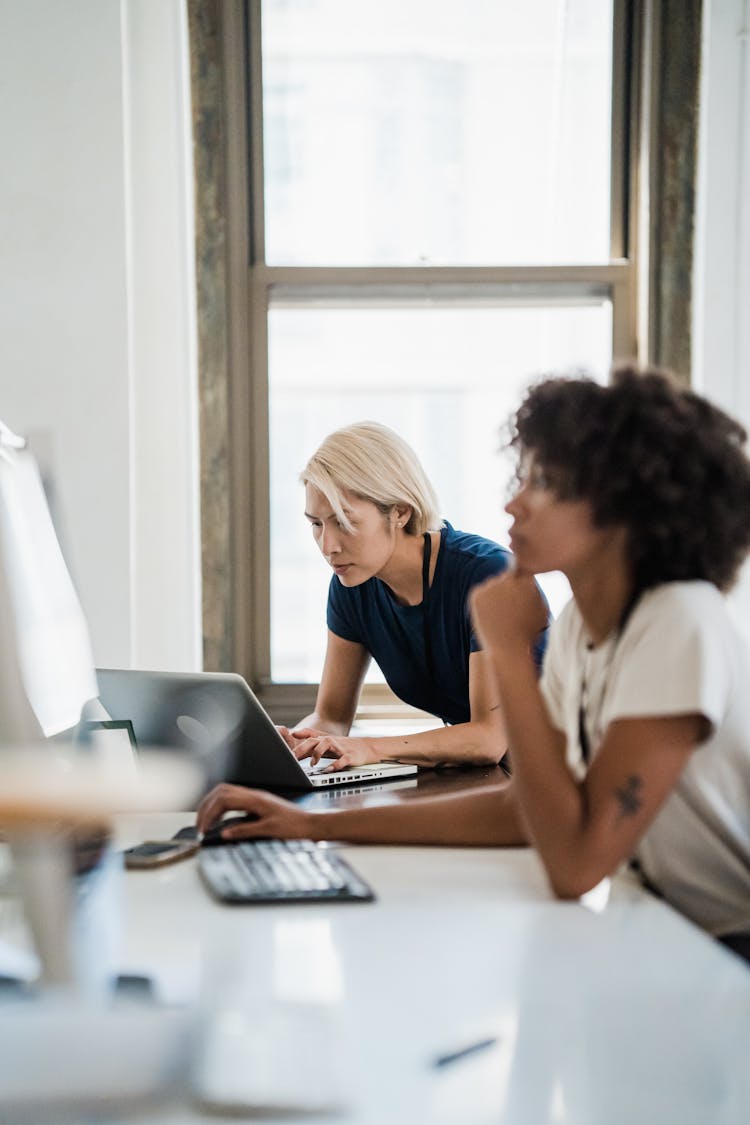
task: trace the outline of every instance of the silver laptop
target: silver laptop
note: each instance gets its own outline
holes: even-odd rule
[[[284,791],[317,790],[335,786],[348,786],[415,775],[418,767],[402,763],[379,763],[327,772],[332,760],[324,759],[314,767],[297,759],[242,676],[229,673],[175,673],[134,670],[98,669],[99,699],[111,720],[130,721],[138,745],[172,746],[189,752],[203,767],[207,788],[221,781],[252,787]]]

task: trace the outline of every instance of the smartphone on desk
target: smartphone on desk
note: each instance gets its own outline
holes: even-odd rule
[[[147,841],[123,851],[126,869],[146,869],[164,866],[188,857],[196,853],[200,847],[199,841],[187,839],[173,839],[158,841]]]

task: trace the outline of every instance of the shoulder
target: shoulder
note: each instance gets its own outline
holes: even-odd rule
[[[372,579],[355,587],[345,587],[334,574],[330,580],[326,613],[327,626],[331,632],[347,640],[366,645],[371,632],[373,615],[378,618],[378,607],[373,605],[373,587],[376,583]]]
[[[332,575],[329,583],[328,592],[328,603],[335,605],[345,600],[345,589],[335,575]]]
[[[747,660],[744,646],[727,610],[724,596],[711,584],[700,581],[666,583],[645,592],[639,600],[624,630],[613,661],[613,688],[608,705],[609,719],[638,716],[701,713],[714,727],[722,720],[732,699],[746,679]]]
[[[705,581],[694,580],[669,582],[645,591],[640,597],[624,632],[632,642],[648,634],[658,636],[663,642],[684,643],[686,637],[701,634],[709,635],[732,630],[732,624],[726,607],[725,598],[713,584]]]
[[[668,607],[686,609],[696,609],[713,608],[724,604],[724,597],[711,582],[699,580],[675,581],[663,583],[645,592],[642,599],[644,605],[650,605],[656,607]]]
[[[713,584],[703,581],[677,581],[666,583],[646,591],[639,600],[623,632],[621,647],[623,660],[663,671],[669,669],[685,678],[698,680],[707,675],[733,675],[747,662],[741,639],[728,610],[725,598]]]
[[[464,570],[476,576],[476,580],[504,572],[509,566],[512,559],[511,552],[494,541],[479,535],[458,530],[446,522],[441,534],[441,549],[446,563],[457,569]]]

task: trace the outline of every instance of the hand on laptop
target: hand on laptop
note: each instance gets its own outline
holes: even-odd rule
[[[206,834],[226,812],[242,812],[252,814],[258,819],[228,826],[220,832],[224,840],[238,840],[262,837],[297,839],[311,838],[311,814],[291,803],[265,792],[224,783],[217,786],[203,798],[198,808],[196,824],[199,832]]]
[[[293,732],[287,726],[277,725],[276,729],[290,749],[295,750],[296,744],[293,736]]]
[[[322,758],[331,759],[330,770],[334,771],[349,767],[374,763],[380,760],[368,739],[362,738],[337,736],[312,728],[290,731],[294,743],[292,748],[298,760],[310,758],[312,765],[316,765]]]

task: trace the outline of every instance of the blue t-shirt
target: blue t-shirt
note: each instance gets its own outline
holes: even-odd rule
[[[339,637],[362,645],[378,664],[389,686],[401,700],[437,716],[445,722],[453,724],[470,721],[469,656],[481,647],[472,628],[468,603],[470,590],[488,578],[506,571],[512,557],[510,552],[489,539],[455,530],[447,523],[441,530],[441,542],[428,601],[430,634],[437,685],[433,686],[425,653],[422,605],[399,605],[387,584],[375,577],[355,587],[344,587],[335,575],[330,582],[327,612],[328,629]]]

